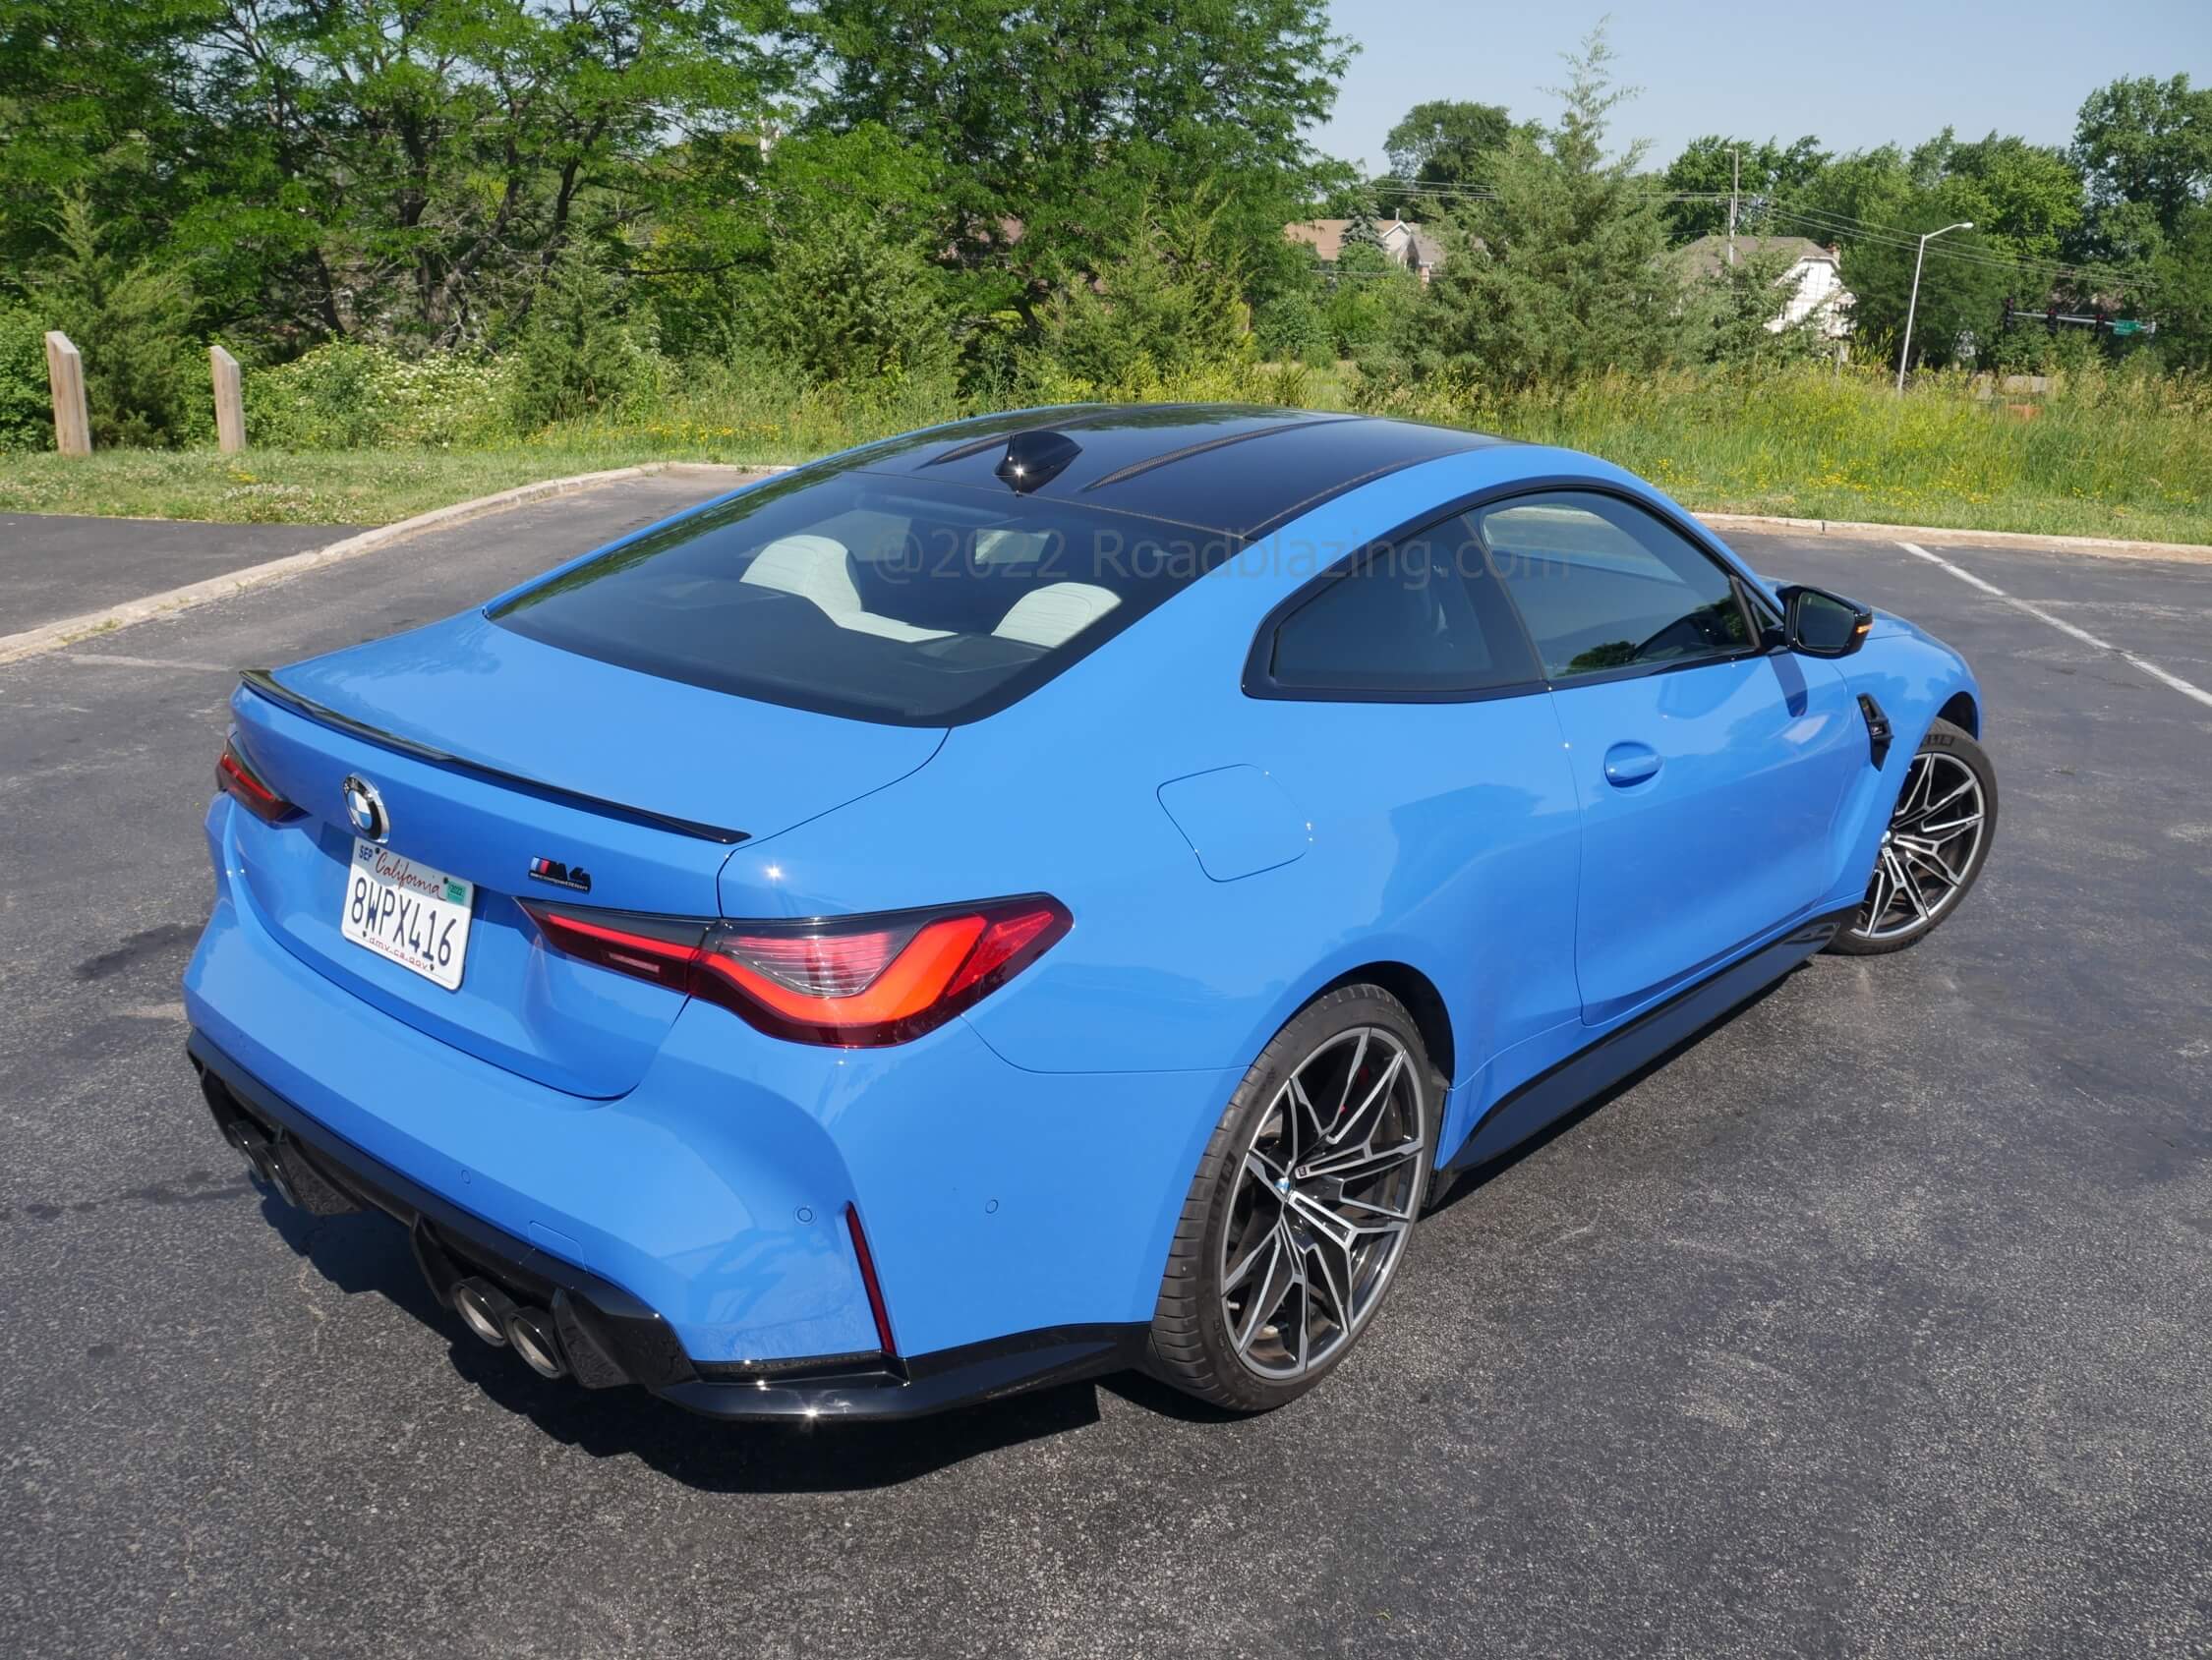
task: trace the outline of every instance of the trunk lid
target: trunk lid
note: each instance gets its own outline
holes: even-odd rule
[[[719,914],[717,880],[732,846],[778,833],[912,773],[938,750],[943,729],[882,726],[774,706],[653,677],[541,645],[471,615],[249,679],[232,700],[239,745],[264,779],[306,816],[272,827],[234,813],[238,870],[262,923],[293,955],[390,1014],[492,1062],[570,1093],[605,1099],[633,1088],[681,1006],[681,995],[547,951],[517,897],[700,918]],[[347,812],[344,781],[352,775],[374,784],[388,816],[385,850],[476,886],[460,986],[450,991],[344,938],[340,927],[358,837]],[[588,892],[531,876],[534,860],[588,874]]]

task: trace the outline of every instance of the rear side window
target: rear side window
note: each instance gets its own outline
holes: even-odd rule
[[[830,714],[893,724],[948,725],[977,718],[1019,699],[1227,558],[1237,544],[1213,533],[985,487],[853,472],[777,481],[540,584],[491,612],[496,624],[561,649],[672,680]]]
[[[1511,609],[1483,570],[1481,545],[1467,520],[1456,518],[1411,538],[1375,549],[1317,583],[1310,597],[1276,626],[1267,661],[1267,677],[1278,691],[1321,697],[1334,693],[1442,697],[1533,683],[1539,677]]]
[[[1473,515],[1487,549],[1487,566],[1511,595],[1551,679],[1559,681],[1632,668],[1654,668],[1740,654],[1753,643],[1746,615],[1730,576],[1704,550],[1645,510],[1610,496],[1573,490],[1511,498]]]

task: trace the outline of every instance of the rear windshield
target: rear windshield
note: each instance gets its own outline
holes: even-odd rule
[[[643,672],[761,700],[891,724],[939,725],[972,720],[1019,700],[1229,556],[1235,545],[1220,534],[990,488],[846,471],[830,476],[794,474],[578,566],[508,601],[490,613],[498,624],[537,641]]]

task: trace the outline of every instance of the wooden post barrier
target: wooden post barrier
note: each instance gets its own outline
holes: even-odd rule
[[[64,456],[89,456],[92,448],[81,353],[63,332],[54,329],[44,335],[53,407],[56,448]]]
[[[219,447],[223,453],[242,451],[247,443],[243,408],[240,367],[235,358],[219,345],[210,345],[209,353]]]

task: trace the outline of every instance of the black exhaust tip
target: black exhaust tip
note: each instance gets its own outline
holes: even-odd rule
[[[282,1130],[268,1127],[239,1104],[222,1082],[204,1067],[199,1071],[204,1097],[224,1138],[246,1159],[256,1178],[289,1205],[318,1217],[357,1212],[360,1203],[329,1179]]]
[[[298,1208],[300,1196],[267,1137],[249,1121],[240,1116],[225,1120],[222,1127],[226,1138],[245,1158],[257,1179],[288,1204]]]
[[[465,1324],[476,1337],[494,1347],[507,1345],[507,1322],[518,1306],[497,1287],[478,1277],[460,1281],[453,1288],[453,1301]]]
[[[515,1308],[506,1318],[504,1330],[508,1344],[531,1369],[549,1380],[561,1378],[568,1372],[553,1318],[547,1311],[526,1306]]]

